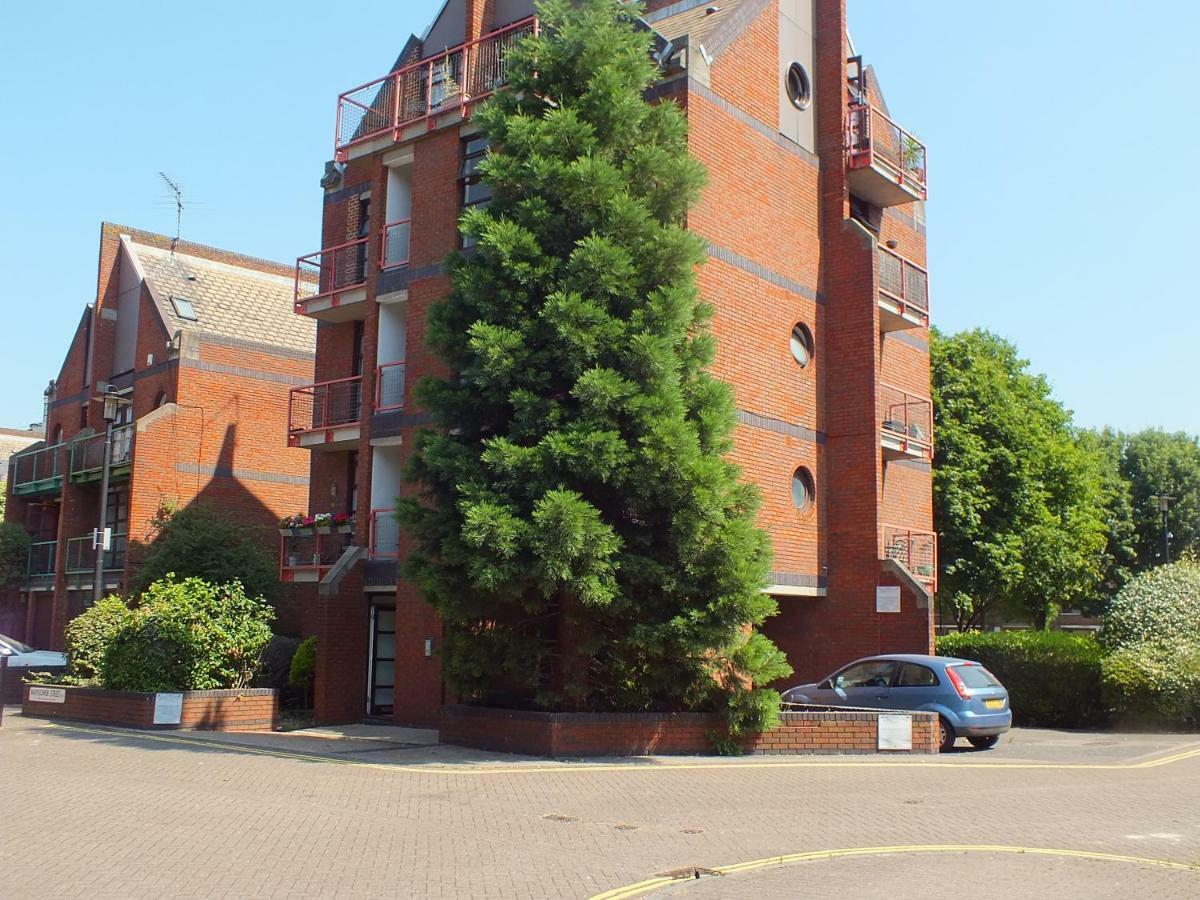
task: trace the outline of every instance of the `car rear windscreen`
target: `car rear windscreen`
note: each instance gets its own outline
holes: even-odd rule
[[[971,688],[979,688],[998,687],[1002,684],[987,670],[981,666],[975,665],[954,666],[956,672],[961,678],[965,686]]]

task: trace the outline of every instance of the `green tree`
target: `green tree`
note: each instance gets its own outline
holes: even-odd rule
[[[1087,429],[1079,433],[1077,442],[1084,452],[1094,455],[1101,479],[1105,505],[1105,520],[1107,527],[1107,542],[1101,561],[1102,573],[1096,597],[1090,600],[1085,598],[1080,605],[1088,614],[1099,614],[1138,570],[1136,543],[1136,528],[1130,484],[1121,472],[1125,439],[1119,432],[1106,428],[1100,431]]]
[[[0,587],[17,584],[23,580],[27,569],[28,557],[31,539],[24,529],[15,523],[0,521]]]
[[[1068,413],[1052,396],[1044,377],[1033,374],[1012,345],[987,331],[976,330],[949,336],[932,334],[931,353],[937,446],[934,464],[934,499],[942,572],[938,593],[961,630],[979,625],[989,611],[1022,612],[1043,628],[1061,608],[1093,596],[1103,574],[1102,557],[1107,541],[1104,483],[1100,458],[1077,445]]]
[[[164,506],[155,522],[155,535],[147,545],[136,548],[134,558],[139,559],[130,586],[131,595],[137,597],[150,585],[173,572],[181,578],[196,577],[213,584],[224,584],[235,580],[241,582],[250,596],[274,599],[279,589],[277,559],[266,550],[269,539],[262,530],[239,522],[223,511],[202,501],[177,510]]]
[[[1200,439],[1183,433],[1169,433],[1155,428],[1125,436],[1122,457],[1122,473],[1128,481],[1135,513],[1137,562],[1139,570],[1164,562],[1161,512],[1155,497],[1164,494],[1171,496],[1168,515],[1172,559],[1179,559],[1185,552],[1200,553]]]
[[[685,213],[704,183],[704,170],[687,153],[686,119],[674,103],[646,103],[643,92],[656,80],[647,33],[634,28],[638,7],[613,0],[548,0],[538,5],[544,30],[513,53],[508,89],[480,108],[473,119],[492,147],[480,170],[493,191],[492,204],[464,214],[461,226],[476,252],[449,260],[453,294],[429,312],[429,344],[457,376],[421,383],[418,395],[439,428],[422,434],[406,475],[422,495],[400,503],[400,516],[417,541],[404,569],[444,619],[443,671],[454,689],[468,699],[560,709],[639,710],[723,709],[734,732],[769,725],[777,713],[779,695],[760,686],[790,672],[780,652],[755,629],[777,608],[761,591],[769,568],[769,541],[754,521],[758,495],[726,458],[734,425],[731,391],[707,372],[714,353],[709,307],[700,302],[693,269],[706,257],[704,241],[685,229]]]

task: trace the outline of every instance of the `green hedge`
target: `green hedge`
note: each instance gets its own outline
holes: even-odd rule
[[[1051,727],[1090,727],[1106,720],[1106,708],[1102,690],[1103,649],[1092,636],[1053,631],[955,632],[937,640],[937,654],[978,661],[998,677],[1008,690],[1015,724]]]
[[[1117,723],[1126,727],[1179,728],[1194,728],[1200,725],[1200,649],[1184,642],[1155,642],[1125,645],[1105,657],[1103,669],[1103,688],[1105,700]]]

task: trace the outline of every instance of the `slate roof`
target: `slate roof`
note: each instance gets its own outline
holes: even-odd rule
[[[710,53],[719,52],[741,29],[743,16],[738,16],[739,11],[754,16],[761,10],[762,3],[751,0],[684,0],[644,16],[644,20],[658,33],[672,40],[688,34],[690,45],[703,44]],[[709,8],[715,8],[714,12],[708,13]],[[731,33],[726,34],[726,24]]]
[[[148,286],[168,331],[184,330],[278,347],[311,355],[315,354],[316,322],[294,313],[294,278],[280,273],[278,266],[274,272],[217,261],[185,252],[186,245],[174,251],[139,240],[137,233],[126,233],[130,239],[126,244],[143,270]],[[177,316],[171,296],[185,298],[195,310],[196,321]]]

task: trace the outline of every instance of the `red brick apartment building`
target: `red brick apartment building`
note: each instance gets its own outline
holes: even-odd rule
[[[111,388],[122,398],[113,430],[106,522],[114,537],[102,563],[104,591],[121,591],[135,566],[139,544],[152,536],[151,522],[163,503],[213,502],[245,522],[260,523],[274,535],[278,519],[307,506],[309,476],[307,454],[284,446],[288,390],[313,378],[314,323],[293,314],[294,268],[107,223],[101,229],[96,301],[83,312],[59,374],[47,391],[46,439],[13,456],[9,463],[6,519],[23,524],[33,538],[26,578],[18,597],[4,605],[4,631],[43,647],[61,647],[63,626],[91,602],[97,561],[91,534],[99,522],[106,424],[98,398]]]
[[[925,264],[925,147],[890,118],[876,82],[847,36],[844,0],[652,0],[644,20],[656,34],[663,75],[651,96],[685,107],[691,125],[690,150],[709,167],[710,185],[688,222],[710,244],[710,259],[699,274],[704,296],[716,306],[717,373],[735,387],[739,421],[734,459],[766,496],[759,520],[774,540],[775,567],[768,590],[781,609],[765,630],[787,654],[799,678],[815,677],[858,655],[884,651],[930,651],[936,546],[932,532],[928,282]],[[464,206],[488,200],[474,167],[486,147],[473,134],[470,107],[504,84],[506,53],[515,41],[538,28],[533,0],[449,0],[422,38],[411,37],[388,75],[342,94],[338,99],[335,154],[324,179],[323,249],[298,260],[296,312],[318,322],[316,384],[291,391],[289,443],[312,449],[310,512],[358,512],[354,535],[285,538],[284,578],[308,585],[319,641],[316,699],[318,718],[330,722],[380,714],[405,723],[435,723],[444,695],[437,654],[440,624],[413,586],[396,577],[402,539],[391,513],[414,432],[429,420],[412,404],[411,386],[420,376],[441,371],[425,346],[426,310],[449,290],[442,259],[460,245],[456,222]]]

